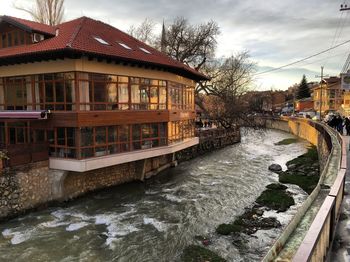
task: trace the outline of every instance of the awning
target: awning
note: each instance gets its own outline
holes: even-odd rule
[[[46,111],[28,111],[10,110],[6,110],[4,111],[0,111],[0,119],[39,119],[44,120],[42,119],[47,119],[48,114],[50,114],[50,111],[44,110]]]

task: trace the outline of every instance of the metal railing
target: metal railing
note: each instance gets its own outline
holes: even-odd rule
[[[298,262],[314,261],[318,262],[327,260],[335,233],[337,223],[339,219],[341,209],[341,205],[344,195],[346,172],[347,174],[347,159],[348,149],[345,140],[337,133],[337,138],[342,146],[342,153],[340,169],[328,195],[323,203],[311,225],[306,235],[293,258],[293,261]]]

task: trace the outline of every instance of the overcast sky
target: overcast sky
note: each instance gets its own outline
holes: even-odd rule
[[[336,0],[215,0],[117,0],[65,0],[65,16],[66,20],[74,19],[83,15],[109,23],[125,32],[132,25],[139,25],[145,18],[149,18],[160,25],[163,20],[170,23],[177,16],[188,18],[191,23],[200,23],[212,20],[217,22],[221,31],[218,41],[217,56],[222,57],[229,56],[238,52],[248,50],[253,61],[257,62],[259,71],[263,71],[281,66],[314,54],[350,39],[350,11],[340,13],[339,8],[344,1]],[[310,81],[316,81],[315,75],[320,74],[320,68],[323,64],[326,75],[339,75],[350,49],[350,43],[341,47],[330,52],[284,70],[259,76],[256,83],[260,89],[284,89],[293,84],[300,81],[304,73]],[[0,0],[0,15],[5,14],[30,19],[28,15],[13,8],[11,0]],[[17,4],[28,5],[35,0],[16,0]],[[349,0],[344,3],[350,4]]]

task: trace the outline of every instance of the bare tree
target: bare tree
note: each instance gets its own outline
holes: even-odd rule
[[[163,21],[163,25],[161,34],[155,33],[155,23],[151,20],[147,18],[138,26],[131,26],[128,31],[129,34],[141,41],[144,42],[165,53],[176,60],[196,68],[198,70],[203,66],[208,59],[214,57],[217,43],[216,38],[220,33],[219,28],[216,22],[211,21],[197,25],[191,25],[185,18],[179,17],[174,20],[170,25],[166,27]]]
[[[249,116],[251,111],[251,106],[247,97],[247,93],[251,90],[252,80],[252,75],[256,64],[250,61],[248,53],[244,52],[230,57],[222,61],[217,62],[210,67],[206,66],[208,75],[212,77],[210,81],[199,83],[197,90],[196,103],[210,118],[215,120],[220,123],[223,127],[227,128],[244,123],[244,125],[254,125]]]
[[[127,32],[132,36],[137,39],[152,46],[156,46],[156,36],[154,32],[155,25],[154,21],[148,18],[147,18],[138,26],[132,25],[128,30]]]
[[[199,69],[203,66],[207,59],[214,57],[217,43],[216,38],[220,32],[217,23],[213,21],[197,25],[190,25],[186,19],[181,17],[175,19],[173,23],[168,28],[166,32],[166,52],[168,55],[181,62],[195,67]]]
[[[15,3],[14,2],[14,7],[19,10],[23,11],[31,15],[34,20],[38,22],[53,26],[56,25],[60,24],[63,20],[64,14],[64,0],[36,0],[34,5],[30,7],[26,7],[20,6]]]

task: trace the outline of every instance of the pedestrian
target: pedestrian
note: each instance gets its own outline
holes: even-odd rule
[[[349,136],[350,134],[350,121],[349,117],[346,117],[344,121],[346,131],[346,135]]]
[[[341,134],[343,134],[343,120],[341,116],[339,116],[341,115],[337,116],[337,123],[336,127],[337,131]]]

